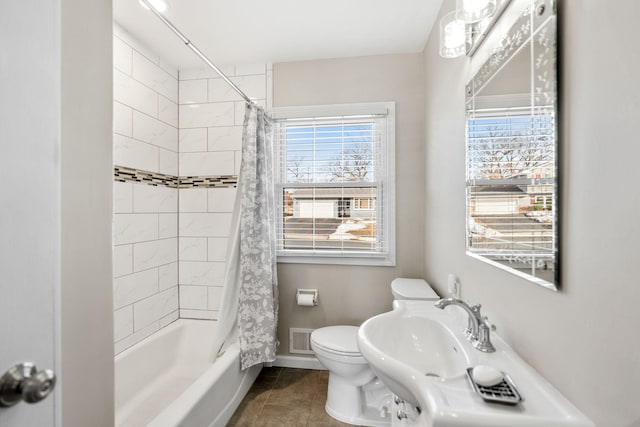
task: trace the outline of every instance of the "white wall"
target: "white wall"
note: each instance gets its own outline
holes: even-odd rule
[[[210,69],[180,70],[179,93],[179,170],[182,177],[201,177],[234,176],[239,174],[245,103],[217,73]],[[229,229],[236,191],[233,186],[211,188],[191,186],[179,189],[179,252],[180,318],[217,319],[222,294]],[[251,98],[263,107],[271,105],[271,66],[267,64],[222,66],[222,71]]]
[[[129,182],[114,182],[113,212],[114,242],[113,294],[114,308],[114,337],[116,354],[139,341],[178,318],[178,189],[163,185],[153,186],[145,183]],[[114,165],[167,175],[174,178],[178,175],[178,72],[116,25],[113,38],[113,65],[114,69],[113,104],[114,117],[113,132],[113,149]]]
[[[278,328],[279,354],[289,354],[289,327],[314,328],[340,324],[358,325],[371,316],[390,310],[392,302],[390,283],[395,277],[423,277],[423,242],[420,237],[423,233],[424,179],[424,83],[422,69],[422,54],[405,54],[283,63],[274,64],[274,107],[396,101],[396,217],[397,265],[393,267],[297,264],[278,263],[280,312]],[[319,288],[320,302],[317,307],[301,307],[296,304],[296,288]]]
[[[113,426],[114,414],[112,336],[111,238],[112,168],[112,55],[112,1],[62,0],[61,18],[61,150],[59,154],[61,163],[61,324],[60,348],[61,360],[59,391],[61,409],[56,413],[58,425],[66,427]]]
[[[453,272],[461,278],[463,298],[483,305],[483,310],[498,327],[498,331],[515,350],[600,427],[636,427],[640,425],[637,385],[640,381],[640,345],[638,339],[640,289],[635,268],[639,260],[640,220],[640,199],[637,187],[637,159],[640,155],[636,126],[640,111],[640,88],[637,84],[640,67],[635,29],[640,12],[640,3],[634,0],[623,0],[613,3],[594,0],[574,1],[559,1],[560,99],[560,144],[562,155],[561,256],[561,290],[555,293],[466,256],[464,228],[465,219],[464,85],[468,76],[468,59],[445,60],[438,56],[438,33],[432,33],[424,52],[426,86],[426,158],[425,278],[442,293],[446,292],[446,273]],[[453,10],[455,1],[446,0],[441,13]]]

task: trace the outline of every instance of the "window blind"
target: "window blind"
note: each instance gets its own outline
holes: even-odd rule
[[[529,109],[517,109],[476,111],[467,121],[467,177],[466,181],[467,203],[468,250],[498,261],[521,262],[525,264],[544,262],[553,258],[554,235],[552,225],[555,207],[554,192],[555,158],[554,137],[554,114],[531,114]]]
[[[356,257],[378,257],[387,256],[389,251],[389,241],[386,230],[389,168],[387,114],[330,115],[309,118],[297,117],[293,119],[281,118],[275,120],[275,133],[277,152],[278,185],[276,190],[280,193],[279,219],[277,240],[280,256]]]

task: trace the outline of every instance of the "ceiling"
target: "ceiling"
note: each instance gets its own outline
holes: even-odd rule
[[[443,0],[325,0],[319,1],[297,0],[167,0],[169,8],[163,13],[181,32],[211,60],[218,65],[297,61],[316,59],[417,52],[422,51]],[[175,35],[150,12],[142,8],[137,0],[113,0],[115,21],[168,62],[180,69],[199,68],[205,66]]]

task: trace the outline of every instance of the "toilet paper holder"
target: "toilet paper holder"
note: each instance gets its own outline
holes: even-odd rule
[[[313,303],[313,307],[318,305],[318,290],[316,289],[297,289],[296,301],[297,301],[300,306],[300,304],[301,300],[305,300],[308,299],[308,295],[312,296]]]

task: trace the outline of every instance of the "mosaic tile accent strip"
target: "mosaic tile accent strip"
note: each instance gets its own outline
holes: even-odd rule
[[[222,175],[220,176],[193,176],[179,177],[179,188],[189,188],[194,187],[201,188],[224,187],[237,187],[237,176],[229,175]]]
[[[140,170],[119,166],[114,166],[114,180],[120,182],[133,182],[144,183],[153,186],[164,186],[172,188],[178,188],[179,182],[179,177],[175,176]]]
[[[136,182],[154,186],[164,186],[172,188],[203,188],[226,187],[237,187],[237,176],[231,175],[207,176],[189,176],[181,177],[118,166],[114,166],[114,180],[118,182]]]

